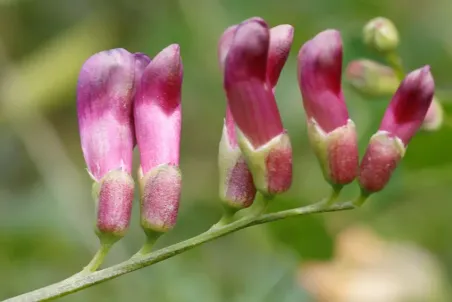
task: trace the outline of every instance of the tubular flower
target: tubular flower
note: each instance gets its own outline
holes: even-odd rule
[[[398,163],[403,157],[409,142],[421,126],[426,116],[428,110],[432,102],[434,91],[434,81],[429,66],[425,66],[408,74],[399,87],[392,99],[385,113],[378,132],[372,136],[363,159],[360,166],[359,181],[361,187],[364,192],[368,194],[382,190],[385,187]]]
[[[256,188],[265,195],[272,195],[283,192],[289,189],[292,181],[292,152],[289,138],[283,126],[274,95],[272,85],[276,84],[278,76],[287,57],[288,48],[286,43],[286,51],[281,52],[281,40],[287,42],[289,35],[282,38],[278,28],[275,32],[275,42],[271,43],[271,33],[265,21],[259,18],[251,18],[237,26],[224,63],[224,86],[227,96],[228,105],[236,126],[237,141],[251,171]]]
[[[134,188],[134,183],[131,177],[132,161],[132,155],[134,144],[134,135],[132,117],[132,103],[134,88],[135,61],[133,55],[123,49],[112,49],[114,50],[103,51],[92,56],[83,64],[79,77],[77,88],[77,110],[82,149],[89,173],[94,181],[93,194],[97,204],[96,230],[101,240],[107,240],[116,241],[124,235],[129,226]]]
[[[142,74],[141,81],[136,94],[134,108],[135,128],[141,164],[139,172],[139,180],[141,191],[141,225],[148,236],[165,232],[173,228],[176,222],[178,212],[181,189],[181,173],[179,167],[181,124],[181,91],[183,72],[179,45],[173,44],[163,50],[147,65]]]
[[[300,50],[298,57],[298,79],[307,121],[310,142],[319,160],[325,179],[335,186],[340,187],[353,181],[357,174],[359,159],[355,126],[349,116],[341,86],[342,50],[342,40],[339,32],[335,30],[327,30],[320,33],[311,40],[305,43]]]

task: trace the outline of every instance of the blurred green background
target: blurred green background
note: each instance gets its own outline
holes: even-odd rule
[[[177,228],[158,242],[159,248],[204,231],[219,219],[221,210],[217,196],[217,154],[225,106],[221,75],[217,61],[217,41],[226,27],[253,16],[263,17],[272,26],[288,22],[295,27],[295,38],[291,54],[280,79],[276,94],[281,113],[292,140],[294,155],[294,180],[292,190],[275,201],[272,210],[312,203],[329,193],[312,151],[308,146],[300,95],[296,77],[296,55],[303,42],[325,28],[338,28],[343,34],[345,63],[361,57],[379,58],[361,43],[362,26],[370,19],[381,15],[392,19],[399,29],[401,37],[400,53],[408,70],[430,63],[437,85],[437,94],[448,115],[444,126],[438,132],[420,133],[410,144],[406,157],[387,188],[368,202],[364,208],[350,212],[334,213],[292,219],[242,231],[153,266],[61,299],[65,301],[234,301],[435,301],[449,301],[445,297],[452,281],[452,137],[451,123],[452,107],[452,37],[450,0],[378,0],[277,0],[104,0],[0,0],[0,299],[10,297],[66,278],[86,265],[99,245],[93,231],[94,209],[91,199],[91,180],[86,172],[79,142],[75,105],[75,91],[77,76],[83,62],[94,53],[108,48],[123,47],[133,52],[144,52],[152,56],[171,43],[180,43],[184,66],[183,107],[183,130],[181,164],[184,180],[180,213]],[[367,287],[360,299],[330,298],[322,300],[315,292],[306,290],[299,278],[304,265],[317,261],[330,261],[337,256],[337,235],[347,228],[358,224],[369,227],[386,241],[412,245],[426,253],[438,271],[426,278],[434,285],[440,284],[441,290],[435,297],[406,300],[369,297],[365,294],[380,292],[377,288]],[[389,98],[366,100],[344,85],[350,113],[358,128],[362,155],[370,136],[377,128]],[[145,238],[138,224],[136,205],[130,231],[108,256],[106,266],[126,259],[138,250]],[[341,285],[343,290],[356,287],[346,285],[349,275],[343,273],[326,282]],[[359,191],[354,184],[344,190],[342,199],[353,198]],[[421,264],[407,250],[405,258],[414,269]],[[397,263],[381,270],[389,272],[397,267]]]

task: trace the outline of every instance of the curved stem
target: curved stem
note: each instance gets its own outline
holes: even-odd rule
[[[4,301],[11,302],[26,301],[28,302],[52,300],[81,290],[131,272],[154,264],[175,256],[202,244],[254,225],[262,224],[286,218],[317,213],[347,210],[355,208],[353,204],[349,202],[327,206],[324,201],[311,205],[274,213],[259,215],[255,217],[246,217],[219,228],[210,230],[197,236],[170,246],[145,255],[136,255],[128,260],[108,268],[88,274],[78,274],[59,282],[36,290]]]
[[[106,243],[101,243],[101,244],[98,250],[92,259],[87,266],[85,266],[81,273],[86,275],[88,273],[95,272],[100,266],[103,262],[105,258],[112,246],[112,244]]]
[[[405,73],[401,57],[400,56],[396,51],[394,51],[386,53],[385,58],[386,60],[394,70],[399,80],[402,81],[405,77]]]

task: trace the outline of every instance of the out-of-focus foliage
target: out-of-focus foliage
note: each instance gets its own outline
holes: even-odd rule
[[[431,253],[444,271],[446,285],[452,280],[452,202],[452,73],[452,31],[448,25],[452,9],[449,0],[392,1],[310,0],[153,0],[108,0],[100,1],[78,0],[0,0],[0,281],[0,299],[55,282],[79,270],[87,263],[97,247],[97,240],[92,230],[94,215],[90,192],[91,182],[85,170],[78,135],[75,107],[75,88],[79,69],[86,58],[95,52],[109,48],[120,47],[153,55],[171,43],[180,43],[184,66],[183,107],[183,131],[181,165],[184,179],[181,210],[177,228],[158,242],[158,246],[170,244],[207,229],[219,218],[221,211],[217,195],[217,151],[222,127],[225,103],[216,50],[218,38],[226,27],[252,16],[262,16],[272,25],[288,23],[295,27],[295,38],[291,55],[282,74],[276,93],[279,106],[294,147],[295,177],[291,191],[277,199],[271,209],[280,209],[313,202],[329,193],[315,158],[308,145],[304,123],[304,116],[296,78],[296,55],[303,42],[327,27],[340,29],[344,38],[345,64],[351,60],[364,57],[379,58],[361,43],[362,26],[371,18],[382,15],[394,21],[400,32],[400,52],[408,70],[430,63],[437,85],[437,94],[446,112],[445,125],[440,131],[419,134],[410,144],[405,158],[387,189],[375,196],[360,210],[293,219],[250,229],[216,241],[154,266],[67,297],[63,301],[205,301],[314,301],[299,285],[297,276],[300,263],[332,258],[337,234],[350,225],[364,223],[388,240],[413,242]],[[367,101],[347,87],[345,93],[350,112],[359,129],[361,154],[376,128],[389,99]],[[136,206],[129,234],[113,249],[105,263],[109,265],[127,258],[138,250],[144,238],[139,226]],[[344,190],[343,199],[354,197],[359,191],[354,184]]]

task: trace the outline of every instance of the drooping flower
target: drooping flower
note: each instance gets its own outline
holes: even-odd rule
[[[339,32],[335,30],[327,30],[318,34],[311,40],[305,43],[300,50],[298,57],[298,79],[308,126],[308,133],[311,144],[319,160],[326,180],[334,186],[341,186],[351,182],[356,178],[359,159],[355,126],[349,116],[341,86],[342,52],[342,40]]]
[[[83,65],[79,76],[77,90],[77,111],[83,154],[90,174],[94,181],[93,194],[97,201],[97,220],[96,224],[97,232],[101,240],[117,240],[124,235],[129,225],[134,189],[134,182],[130,175],[132,168],[132,155],[134,144],[134,136],[132,118],[132,103],[134,88],[135,61],[133,55],[123,49],[113,49],[100,52],[90,57]]]
[[[368,194],[382,190],[388,182],[399,161],[403,158],[408,144],[412,138],[421,126],[432,102],[434,91],[434,81],[429,66],[425,66],[408,74],[399,87],[392,99],[385,113],[378,132],[372,136],[363,159],[360,166],[359,181],[360,185],[364,192]]]
[[[269,79],[268,66],[270,60],[275,67],[270,74],[273,79],[277,79],[276,73],[282,69],[281,58],[268,56],[270,51],[273,55],[278,52],[270,49],[270,31],[265,21],[260,18],[251,18],[241,23],[236,29],[225,61],[224,80],[224,87],[227,95],[228,105],[236,126],[237,141],[251,171],[256,188],[267,196],[283,192],[290,188],[292,177],[292,152],[289,138],[283,126],[274,95],[272,84]],[[278,42],[273,45],[280,45]]]
[[[134,107],[135,128],[141,164],[139,174],[141,190],[141,225],[148,235],[165,232],[173,228],[176,222],[178,212],[181,189],[181,175],[179,166],[181,124],[181,91],[183,71],[179,45],[173,44],[162,50],[145,68],[136,95]]]

